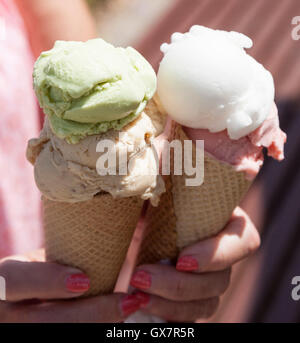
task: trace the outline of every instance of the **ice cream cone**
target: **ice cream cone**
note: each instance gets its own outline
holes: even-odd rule
[[[237,172],[229,165],[221,162],[205,152],[204,155],[204,181],[202,185],[198,186],[186,186],[185,182],[188,175],[171,175],[167,180],[167,191],[162,197],[159,207],[155,208],[150,205],[147,215],[147,225],[145,238],[142,244],[138,264],[150,263],[154,263],[164,259],[175,259],[181,249],[198,241],[216,234],[222,230],[230,218],[234,208],[238,205],[252,183],[245,176],[243,172]],[[175,139],[179,139],[182,142],[188,138],[180,125],[176,125],[175,132]],[[193,151],[193,165],[195,165],[195,145]]]
[[[56,262],[67,265],[77,267],[89,276],[90,280],[90,290],[83,295],[88,296],[99,294],[112,293],[120,270],[124,261],[130,242],[138,221],[143,202],[140,198],[134,197],[115,199],[109,194],[104,193],[94,197],[92,200],[75,203],[67,203],[52,201],[43,197],[44,225],[45,235],[46,260]]]

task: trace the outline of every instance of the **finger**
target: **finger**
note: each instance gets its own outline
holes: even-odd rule
[[[32,261],[40,262],[44,262],[45,260],[45,250],[43,249],[39,249],[37,250],[31,251],[25,254],[19,255],[12,255],[1,259],[0,262],[1,263],[8,260],[13,260],[27,262],[34,262]]]
[[[64,322],[73,323],[104,322],[121,322],[128,316],[136,311],[140,308],[140,299],[135,295],[111,294],[111,295],[95,297],[83,299],[76,299],[76,301],[56,301],[31,305],[24,305],[16,303],[5,303],[5,307],[0,304],[0,316],[4,322],[48,323],[60,323]]]
[[[183,273],[176,270],[173,266],[162,265],[156,264],[158,265],[143,265],[138,268],[133,275],[130,282],[131,286],[144,291],[144,292],[156,295],[170,300],[187,301],[211,298],[223,294],[229,285],[230,277],[230,269],[211,273],[198,274],[188,273]]]
[[[138,292],[137,295],[141,301],[141,308],[142,312],[153,315],[158,316],[168,321],[185,322],[191,322],[196,320],[202,318],[202,319],[211,317],[216,311],[220,302],[218,297],[195,301],[179,302],[169,300],[156,296],[150,295],[146,293]]]
[[[46,249],[40,249],[33,251],[29,252],[26,254],[29,258],[31,261],[40,262],[44,262],[46,261],[45,250]]]
[[[230,221],[224,230],[222,231],[216,236],[202,241],[183,249],[179,256],[176,267],[177,270],[184,271],[200,272],[224,270],[225,269],[242,259],[247,257],[258,249],[260,245],[260,239],[259,234],[251,220],[241,208],[236,208]]]
[[[4,277],[6,288],[6,301],[17,301],[29,299],[52,299],[71,298],[80,296],[88,290],[90,285],[88,277],[78,269],[48,262],[24,262],[12,260],[6,260],[0,264],[0,276]]]

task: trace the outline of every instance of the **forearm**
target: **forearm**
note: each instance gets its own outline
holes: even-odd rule
[[[96,37],[96,29],[94,20],[87,6],[83,0],[26,0],[15,0],[24,19],[25,24],[28,31],[30,43],[35,57],[37,57],[43,50],[47,50],[51,48],[56,40],[86,40]]]

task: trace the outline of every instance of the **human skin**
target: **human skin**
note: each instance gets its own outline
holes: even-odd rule
[[[7,301],[0,302],[0,322],[121,322],[129,315],[140,309],[146,313],[158,316],[170,321],[185,322],[190,322],[200,318],[208,318],[216,312],[220,297],[226,290],[230,281],[231,266],[237,262],[247,257],[258,249],[260,242],[259,235],[255,227],[245,212],[240,208],[236,208],[230,221],[224,230],[216,236],[205,240],[184,249],[179,255],[176,267],[156,264],[138,266],[131,280],[131,285],[137,289],[132,296],[120,293],[83,299],[70,300],[66,302],[58,299],[67,299],[80,297],[85,291],[78,292],[70,291],[67,286],[67,280],[70,275],[82,273],[76,269],[44,261],[44,254],[42,250],[25,256],[8,257],[0,261],[0,275],[6,279],[7,291]],[[30,299],[40,299],[34,301]]]
[[[217,236],[204,240],[186,248],[179,255],[176,266],[172,266],[159,264],[138,266],[133,274],[131,282],[142,302],[141,306],[144,313],[158,316],[169,321],[188,322],[211,317],[217,310],[220,298],[229,286],[231,269],[234,264],[254,253],[260,245],[260,237],[254,225],[246,213],[239,206],[234,212],[227,226]]]
[[[0,275],[6,280],[6,301],[0,301],[0,322],[16,323],[19,322],[34,323],[49,322],[122,322],[130,314],[139,309],[140,305],[140,301],[136,295],[130,295],[117,293],[108,295],[82,299],[71,300],[79,297],[88,289],[88,279],[85,278],[81,283],[77,284],[77,288],[70,280],[70,276],[75,275],[82,274],[81,270],[53,263],[45,262],[43,249],[25,256],[16,256],[10,257],[0,260]],[[61,301],[64,299],[69,299],[69,301]]]

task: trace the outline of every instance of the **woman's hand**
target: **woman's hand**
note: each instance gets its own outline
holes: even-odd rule
[[[149,314],[156,315],[169,321],[190,322],[200,318],[207,318],[214,314],[218,306],[219,298],[228,288],[230,281],[231,266],[240,260],[245,258],[258,249],[260,242],[259,234],[246,213],[240,208],[236,208],[230,221],[224,230],[214,237],[204,240],[186,248],[179,254],[176,267],[160,264],[139,266],[133,275],[131,281],[131,285],[141,291],[136,293],[141,302],[142,311]]]
[[[89,279],[80,270],[73,268],[43,261],[43,252],[40,251],[29,256],[19,256],[6,258],[0,261],[0,276],[4,278],[6,285],[6,301],[0,301],[0,322],[117,322],[121,322],[129,315],[138,310],[140,306],[140,300],[137,295],[114,294],[83,299],[72,300],[84,294],[89,288]]]

